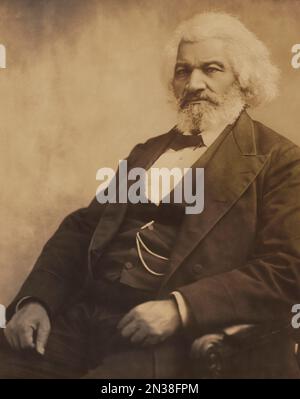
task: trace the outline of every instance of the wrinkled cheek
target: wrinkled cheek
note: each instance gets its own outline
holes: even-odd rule
[[[173,91],[175,96],[177,100],[182,100],[186,92],[186,83],[184,82],[173,81]]]

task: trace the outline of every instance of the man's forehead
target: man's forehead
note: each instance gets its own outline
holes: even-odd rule
[[[213,61],[218,61],[224,64],[228,64],[228,57],[225,48],[224,42],[220,39],[208,38],[210,39],[205,39],[195,42],[185,41],[181,41],[178,48],[177,59],[176,63],[187,63],[192,64],[205,63]]]

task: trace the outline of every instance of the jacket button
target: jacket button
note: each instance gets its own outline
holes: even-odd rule
[[[203,269],[203,265],[199,263],[192,266],[194,267],[192,269],[195,274],[198,274],[202,273]]]
[[[133,268],[133,263],[128,261],[129,262],[125,262],[125,268],[128,270]]]

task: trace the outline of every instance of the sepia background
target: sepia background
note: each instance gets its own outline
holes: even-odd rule
[[[280,97],[270,105],[251,112],[254,117],[300,144],[300,71],[291,67],[291,46],[300,42],[300,0],[230,0],[218,1],[182,0],[0,0],[0,42],[7,47],[7,69],[0,69],[0,174],[1,188],[0,221],[0,303],[8,303],[30,270],[43,245],[66,214],[89,203],[97,189],[96,170],[101,167],[115,167],[118,160],[124,158],[133,145],[151,136],[166,132],[174,123],[174,114],[167,102],[166,91],[160,73],[164,44],[177,24],[195,13],[212,9],[226,11],[236,15],[270,47],[275,62],[282,70]]]

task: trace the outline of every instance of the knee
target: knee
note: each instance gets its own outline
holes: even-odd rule
[[[111,354],[103,358],[100,365],[85,375],[84,379],[152,379],[154,376],[153,351],[149,350],[129,350],[129,351]]]

